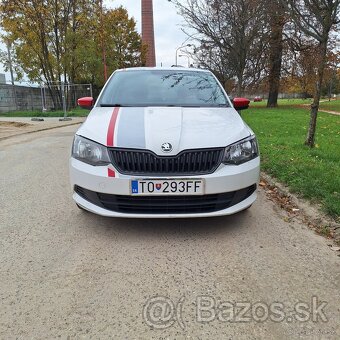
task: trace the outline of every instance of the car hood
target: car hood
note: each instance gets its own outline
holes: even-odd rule
[[[224,147],[250,135],[251,131],[243,121],[234,108],[193,108],[171,107],[137,107],[103,108],[96,107],[92,110],[87,119],[77,132],[77,134],[104,145],[122,148],[148,149],[159,155],[165,155],[161,147],[163,143],[170,143],[172,147],[171,151],[165,154],[174,156],[183,150],[202,148]]]

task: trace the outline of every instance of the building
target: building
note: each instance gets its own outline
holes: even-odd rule
[[[143,44],[147,46],[146,65],[148,67],[152,67],[156,66],[155,45],[154,33],[153,10],[153,0],[141,0],[141,4],[142,28],[142,38]]]

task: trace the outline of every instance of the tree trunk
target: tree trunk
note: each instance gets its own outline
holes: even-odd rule
[[[273,4],[273,13],[271,16],[270,25],[271,29],[269,45],[269,75],[268,79],[269,85],[269,92],[267,104],[267,107],[277,107],[278,96],[279,92],[280,81],[282,60],[283,42],[283,27],[285,22],[284,17],[284,12],[282,7],[276,0]]]
[[[311,106],[310,116],[310,120],[308,132],[305,144],[312,148],[315,146],[315,136],[317,120],[317,117],[319,106],[321,95],[322,86],[325,66],[326,66],[327,56],[327,46],[328,40],[327,39],[319,44],[320,56],[320,61],[319,66],[317,72],[317,80],[315,92],[313,102]]]
[[[239,74],[237,78],[238,78],[237,89],[237,97],[242,97],[243,93],[243,75]]]

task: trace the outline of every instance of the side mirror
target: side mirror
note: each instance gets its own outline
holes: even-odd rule
[[[91,97],[82,97],[77,100],[78,105],[82,108],[87,109],[92,109],[94,104],[94,99]]]
[[[246,98],[234,98],[232,102],[233,102],[234,108],[238,111],[242,110],[247,109],[249,108],[250,100],[249,100]]]

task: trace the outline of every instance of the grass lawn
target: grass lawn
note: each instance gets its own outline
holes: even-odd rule
[[[335,111],[340,112],[340,100],[332,100],[330,101],[321,102],[320,104],[320,108],[323,109],[331,111]]]
[[[280,101],[277,109],[268,109],[264,107],[265,103],[261,106],[252,105],[250,109],[242,112],[242,116],[249,125],[255,132],[259,141],[262,160],[262,169],[266,172],[289,186],[292,191],[307,199],[321,204],[326,212],[340,221],[340,117],[320,112],[318,118],[316,145],[315,149],[310,149],[304,145],[309,119],[309,110],[292,106],[288,103]]]
[[[41,110],[37,110],[35,111],[15,111],[7,113],[4,113],[0,114],[0,116],[7,117],[63,117],[65,113],[61,110],[53,111],[42,112]],[[82,109],[78,107],[74,109],[71,109],[73,110],[67,112],[67,116],[70,117],[83,117],[88,115],[89,111],[89,110]]]
[[[279,100],[279,104],[280,106],[295,105],[310,104],[312,103],[312,99],[308,98],[306,99],[281,99]],[[265,107],[267,104],[267,100],[264,99],[262,102],[255,102],[251,101],[250,106],[253,107]]]
[[[301,105],[310,105],[312,102],[312,98],[307,98],[309,99],[283,99],[279,100],[279,105],[280,107],[284,106]],[[328,101],[328,99],[321,99],[320,106],[321,109],[340,112],[340,100],[334,100]],[[257,107],[266,107],[268,101],[264,100],[261,102],[252,102],[250,103],[250,107],[256,108]],[[307,109],[311,108],[308,106],[306,106],[306,110]]]

